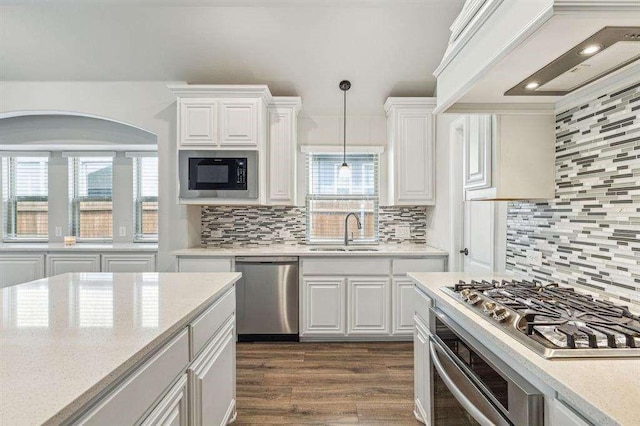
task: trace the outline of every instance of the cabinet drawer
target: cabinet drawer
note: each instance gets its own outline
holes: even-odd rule
[[[189,362],[189,345],[188,332],[185,328],[181,333],[162,348],[148,361],[101,401],[84,417],[80,420],[78,424],[89,425],[116,425],[133,424],[138,421],[141,417],[154,403],[163,392],[174,382],[175,378],[185,370]]]
[[[393,275],[405,275],[409,272],[445,272],[446,258],[444,257],[439,257],[437,258],[403,258],[393,259],[392,264]]]
[[[429,311],[433,304],[432,299],[428,296],[421,290],[414,285],[415,299],[414,305],[416,314],[423,320],[425,324],[429,325],[429,319],[430,315]]]
[[[205,312],[192,322],[190,326],[191,340],[191,359],[193,360],[206,344],[222,325],[235,311],[235,286],[218,300]]]
[[[180,257],[178,260],[178,272],[232,272],[232,258],[209,258],[187,257]]]
[[[334,258],[324,258],[320,259],[302,259],[302,271],[303,275],[357,275],[361,276],[374,275],[388,275],[390,272],[391,260],[387,258],[358,258],[354,259]]]

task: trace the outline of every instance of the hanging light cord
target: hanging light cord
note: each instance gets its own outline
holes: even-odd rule
[[[343,109],[344,113],[343,124],[343,164],[346,164],[346,104],[346,90],[343,90],[344,98],[344,105]]]

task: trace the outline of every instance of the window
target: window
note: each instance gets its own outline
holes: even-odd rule
[[[48,236],[48,157],[3,157],[2,162],[2,187],[4,214],[3,220],[4,236],[4,241],[29,240],[47,240]]]
[[[112,222],[113,214],[112,191],[112,169],[113,159],[109,157],[70,157],[69,161],[70,227],[72,233],[78,241],[89,240],[111,240],[113,235],[113,227]]]
[[[308,183],[306,204],[307,208],[307,241],[313,243],[335,243],[342,242],[344,237],[344,219],[348,213],[353,212],[358,215],[362,224],[362,229],[358,230],[356,225],[350,221],[349,234],[353,233],[353,241],[373,243],[378,241],[378,212],[379,194],[378,187],[379,153],[356,153],[347,155],[347,161],[351,169],[351,177],[339,177],[339,169],[343,161],[343,154],[331,153],[309,153],[307,159]]]
[[[134,241],[157,241],[158,237],[158,161],[157,157],[138,157],[133,159],[134,182]]]

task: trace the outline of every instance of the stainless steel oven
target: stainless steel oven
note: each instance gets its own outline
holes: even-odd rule
[[[244,199],[258,199],[258,164],[256,151],[179,151],[179,158],[180,198],[221,198]]]
[[[434,425],[544,425],[544,399],[542,393],[478,342],[443,312],[434,307],[431,311],[431,319],[432,334],[430,338],[430,351],[433,391],[432,417]]]

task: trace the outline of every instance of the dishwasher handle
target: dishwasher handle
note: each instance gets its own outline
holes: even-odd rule
[[[236,257],[235,260],[236,264],[242,264],[246,263],[255,264],[287,264],[298,263],[298,257],[286,257],[288,256],[276,257],[254,256],[252,257]]]

